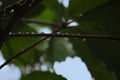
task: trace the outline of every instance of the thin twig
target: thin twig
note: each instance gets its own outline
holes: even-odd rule
[[[32,34],[34,33],[29,34],[31,33],[27,34],[29,33],[18,34],[20,33],[14,33],[12,34],[13,33],[9,34],[9,37],[59,37],[72,38],[81,38],[92,39],[96,39],[109,40],[115,40],[120,41],[120,36],[114,37],[116,36],[102,35],[92,35],[78,34],[51,34],[37,33]]]
[[[62,24],[58,23],[55,23],[42,21],[30,19],[24,18],[23,18],[19,21],[26,23],[32,23],[37,24],[46,25],[54,27],[56,27],[56,28],[60,26]]]
[[[7,60],[1,65],[0,64],[0,69],[1,69],[6,65],[12,61],[17,58],[23,54],[27,51],[29,50],[40,43],[50,37],[48,35],[47,37],[43,37],[43,38],[30,45],[27,45],[29,46],[23,49],[15,55],[11,57]],[[52,33],[53,34],[58,32],[64,28],[65,27],[61,27],[59,28]]]
[[[37,20],[25,18],[22,18],[20,21],[20,22],[25,23],[31,23],[36,24],[45,25],[53,27],[57,27],[55,28],[60,27],[61,24],[60,23],[56,23],[48,22]],[[10,17],[5,17],[1,16],[0,19],[2,21],[7,20],[5,21],[10,20]]]
[[[13,28],[14,30],[14,26],[23,16],[24,18],[24,15],[34,7],[40,2],[42,1],[40,0],[28,0],[26,1],[25,2],[25,3],[21,5],[17,3],[12,4],[11,6],[6,9],[6,10],[11,9],[9,10],[14,9],[14,13],[13,13],[12,17],[5,28],[5,29],[0,32],[0,39],[1,37],[0,42],[0,49],[7,38],[10,31],[12,31]]]

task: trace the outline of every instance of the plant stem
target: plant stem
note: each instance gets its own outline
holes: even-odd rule
[[[0,69],[1,69],[6,65],[12,61],[17,58],[23,54],[27,51],[29,50],[40,43],[50,37],[48,35],[47,37],[43,37],[43,38],[37,41],[32,44],[29,45],[25,48],[20,51],[15,55],[11,57],[1,65],[0,64]],[[62,28],[62,26],[56,30],[51,34],[53,34],[58,32],[64,28],[64,25]]]
[[[32,34],[28,33],[30,34],[26,33],[27,34],[23,33],[23,34],[16,33],[14,34],[15,33],[11,34],[8,36],[12,38],[13,37],[59,37],[72,38],[81,38],[92,39],[96,39],[109,40],[115,40],[120,41],[120,36],[118,37],[106,35],[105,36],[103,35],[92,35],[78,34],[49,34],[39,33],[35,33],[33,34],[31,33]]]
[[[60,27],[61,24],[59,23],[54,23],[42,21],[35,20],[31,19],[23,18],[22,17],[21,22],[28,23],[32,23],[37,24],[46,25],[54,27],[58,28],[56,27]]]
[[[29,23],[38,24],[50,26],[58,28],[56,27],[60,27],[61,24],[59,23],[46,22],[45,21],[35,20],[26,18],[22,18],[20,21],[20,22],[25,23]],[[10,20],[10,17],[0,17],[1,22],[2,21],[6,20]]]

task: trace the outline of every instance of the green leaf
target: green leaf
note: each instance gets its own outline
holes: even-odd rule
[[[53,11],[54,13],[55,11],[56,16],[60,18],[65,16],[66,14],[66,8],[61,4],[59,4],[57,0],[53,0],[49,1],[50,0],[44,0],[43,2],[46,7],[47,8]]]
[[[79,56],[80,58],[81,56],[81,58],[86,64],[89,70],[93,77],[94,78],[96,79],[94,80],[115,80],[115,78],[113,74],[108,68],[109,67],[105,67],[107,66],[101,61],[102,60],[95,55],[99,54],[99,51],[101,50],[97,50],[97,52],[94,52],[91,48],[87,41],[89,40],[85,39],[69,39],[69,40],[73,45],[73,49],[75,50],[75,54]],[[67,30],[64,30],[63,33],[67,33],[69,34],[71,33],[78,34],[82,32],[80,28],[78,27],[76,28],[71,29]],[[92,47],[95,48],[96,48],[96,46]],[[104,49],[106,49],[105,46]],[[108,45],[107,47],[109,48]],[[92,43],[91,45],[93,45]],[[100,47],[102,47],[101,45]]]
[[[92,75],[95,79],[96,80],[115,80],[114,76],[113,75],[107,68],[105,65],[106,64],[101,63],[99,59],[94,55],[98,53],[95,53],[91,50],[89,46],[86,42],[86,41],[79,39],[72,39],[70,40],[73,44],[74,50],[75,50],[77,55],[82,58],[82,60],[86,63],[88,68],[90,71]],[[99,50],[98,51],[99,53]]]
[[[120,24],[119,22],[120,14],[119,16],[120,12],[119,10],[120,6],[119,4],[120,2],[119,0],[114,0],[110,2],[109,2],[104,5],[98,7],[90,11],[89,11],[81,16],[82,17],[79,17],[78,21],[80,25],[79,27],[81,31],[78,33],[84,32],[88,34],[107,35],[115,36],[119,36],[120,34],[120,26],[119,28]],[[118,79],[119,80],[120,78],[120,73],[119,66],[120,68],[118,61],[120,61],[119,56],[120,58],[120,55],[117,53],[120,53],[119,46],[120,48],[120,43],[116,41],[102,40],[88,40],[88,43],[89,47],[94,55],[96,55],[99,59],[105,63],[106,63],[106,66],[115,73]]]
[[[66,80],[66,79],[59,75],[54,74],[56,73],[45,72],[35,71],[37,72],[33,72],[27,75],[23,75],[21,79],[22,80]]]
[[[102,34],[109,35],[118,35],[119,37],[120,33],[120,29],[119,25],[120,27],[120,23],[119,19],[120,17],[119,13],[120,15],[120,9],[119,11],[120,6],[120,4],[119,6],[120,1],[114,0],[110,2],[109,2],[94,9],[90,11],[89,11],[81,16],[78,20],[79,24],[81,24],[81,28],[84,29],[84,32],[87,32],[85,31],[89,29],[87,28],[91,29],[89,32],[93,31],[91,30],[94,29],[92,30],[97,29],[95,30]],[[84,25],[90,25],[92,26],[87,26],[85,29]]]
[[[119,73],[120,75],[120,68],[119,70],[120,64],[118,61],[120,61],[120,53],[119,55],[120,51],[119,49],[120,47],[120,42],[116,41],[101,40],[88,40],[88,44],[90,48],[94,54],[95,55],[96,55],[98,59],[99,59],[105,63],[106,63],[106,65],[109,69],[115,73],[117,78],[120,79]]]
[[[52,61],[61,61],[66,60],[64,59],[68,56],[73,56],[74,54],[74,49],[73,51],[71,43],[68,42],[68,40],[61,38],[51,38],[49,45],[48,51],[47,52],[48,58]]]
[[[48,9],[44,9],[44,10],[40,15],[35,17],[35,19],[45,21],[49,21],[49,22],[53,21],[53,19],[55,16],[54,12],[52,12],[52,11]],[[48,17],[48,15],[49,15],[49,16]]]
[[[34,7],[27,13],[25,17],[37,17],[43,12],[45,8],[43,4],[41,2]]]
[[[73,18],[77,17],[77,16],[81,15],[86,12],[92,10],[90,9],[94,9],[96,7],[109,1],[110,0],[70,0],[70,1],[67,14],[68,17]]]
[[[12,32],[18,33],[19,32],[23,33],[27,32],[31,33],[32,32],[36,33],[37,31],[33,28],[32,28],[26,24],[17,23],[14,28]]]
[[[14,55],[22,49],[27,47],[27,46],[31,44],[37,40],[39,39],[37,38],[33,38],[35,37],[31,38],[11,38],[7,39],[6,43],[4,44],[1,50],[2,50],[3,56],[6,58],[4,59],[9,59],[10,57]],[[36,55],[34,54],[36,50],[34,47],[33,49],[31,49],[27,52],[25,53],[14,61],[15,64],[19,66],[28,64],[34,61],[35,58],[37,54],[36,52]],[[35,32],[35,30],[27,26],[23,25],[22,24],[22,28],[19,24],[19,26],[17,26],[17,30],[15,29],[14,33],[15,32],[19,32],[17,31],[21,32],[28,32],[28,30],[31,34],[31,32]]]

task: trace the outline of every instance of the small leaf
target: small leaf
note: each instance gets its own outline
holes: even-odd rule
[[[25,17],[38,17],[42,12],[45,8],[43,4],[41,3],[38,4],[34,7],[27,13]]]
[[[55,16],[54,12],[52,12],[52,11],[48,9],[44,9],[44,11],[38,16],[34,17],[35,19],[45,21],[49,21],[49,22],[53,21],[53,19]],[[49,16],[48,17],[48,15],[49,15]]]
[[[92,10],[87,12],[80,17],[79,17],[78,21],[80,25],[81,24],[82,27],[80,28],[84,28],[84,30],[86,33],[85,29],[86,31],[88,28],[91,28],[91,30],[97,28],[95,29],[99,30],[99,33],[102,33],[106,35],[108,34],[111,35],[118,35],[119,37],[120,33],[120,29],[119,25],[120,27],[120,23],[119,19],[120,17],[119,13],[120,15],[120,9],[119,11],[120,5],[119,6],[120,1],[119,0],[117,1],[118,0],[114,0],[110,2],[109,2],[104,5],[102,5]],[[86,30],[85,28],[84,25],[92,25],[87,27],[86,28]]]
[[[90,10],[95,8],[96,7],[109,1],[110,0],[70,0],[70,3],[68,9],[67,16],[71,18],[74,18]]]
[[[50,60],[55,61],[61,61],[66,60],[64,59],[68,56],[73,56],[74,54],[74,49],[73,51],[72,47],[71,43],[70,43],[66,40],[62,38],[51,38],[49,46],[47,53],[48,56]]]
[[[49,1],[50,0],[44,0],[43,2],[46,7],[54,12],[55,12],[56,16],[60,18],[65,16],[66,12],[66,8],[61,4],[59,4],[57,0],[53,0]]]
[[[120,75],[120,69],[119,68],[120,66],[118,61],[120,61],[120,53],[119,55],[120,51],[119,49],[120,47],[120,42],[116,41],[101,40],[88,40],[88,44],[90,48],[94,54],[95,55],[96,55],[98,59],[99,59],[105,63],[106,63],[106,65],[108,68],[109,69],[114,72],[116,76],[118,79],[119,80],[120,78],[119,73]]]
[[[115,80],[113,74],[109,71],[105,65],[106,64],[101,63],[94,54],[98,54],[96,53],[95,53],[90,49],[88,43],[87,45],[86,41],[79,39],[74,40],[74,39],[69,40],[73,43],[74,50],[75,50],[77,55],[81,57],[84,62],[85,60],[86,65],[87,63],[88,68],[90,71],[92,75],[95,79],[96,80]]]
[[[3,56],[6,58],[4,59],[9,59],[9,58],[17,53],[22,49],[27,47],[27,46],[31,44],[37,40],[39,39],[37,38],[10,38],[8,39],[7,40],[5,44],[4,44],[1,50],[2,50]],[[36,49],[34,49],[36,48],[32,49],[27,52],[26,53],[15,60],[14,63],[19,66],[24,65],[25,65],[32,62],[32,60],[33,62],[35,57],[36,57],[35,53],[34,55],[33,52],[34,54]],[[35,32],[35,30],[25,25],[20,25],[22,26],[18,25],[17,27],[18,28],[13,31],[16,32],[21,32],[21,35],[24,31],[25,32],[29,31],[29,33],[34,32]]]
[[[74,51],[75,49],[75,54],[79,56],[86,64],[90,72],[95,80],[115,80],[115,78],[113,74],[106,66],[102,61],[102,60],[95,55],[99,54],[98,55],[102,53],[98,53],[102,50],[98,50],[95,52],[93,51],[87,41],[89,40],[85,39],[69,39],[69,41],[72,43],[73,47]],[[78,28],[74,28],[70,30],[64,30],[63,34],[64,33],[71,33],[78,34],[83,32],[81,31],[80,27],[76,27]],[[94,43],[92,44],[91,42],[91,46],[96,44],[98,43]],[[95,49],[96,49],[96,46],[92,47]],[[107,46],[108,49],[110,44]],[[103,48],[106,49],[106,47]],[[102,47],[101,45],[100,47]],[[106,54],[105,52],[104,54]],[[104,50],[103,51],[104,53]],[[103,56],[104,58],[104,55]]]
[[[45,72],[35,71],[37,72],[33,72],[27,75],[23,75],[21,79],[22,80],[67,80],[61,76],[54,74],[56,73]]]

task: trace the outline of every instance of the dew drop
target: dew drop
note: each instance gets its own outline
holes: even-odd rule
[[[18,34],[21,34],[21,32],[18,32]]]
[[[70,35],[74,35],[76,34],[72,34]]]
[[[29,34],[29,32],[26,32],[26,34]]]
[[[13,32],[9,32],[10,36],[12,33]]]
[[[78,15],[81,17],[82,15],[83,14]]]
[[[85,37],[83,40],[84,41],[86,41]]]
[[[60,32],[57,32],[57,34],[60,34]]]
[[[14,11],[14,9],[13,9],[9,12],[13,13]]]
[[[17,33],[12,33],[14,35]]]
[[[67,35],[68,35],[68,33],[64,33]]]
[[[36,34],[33,32],[31,32],[31,34]]]
[[[28,6],[31,7],[31,4]]]

